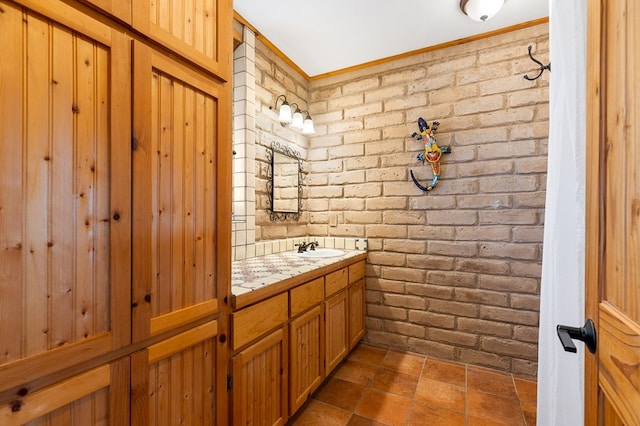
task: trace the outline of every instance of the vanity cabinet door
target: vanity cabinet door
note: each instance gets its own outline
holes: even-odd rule
[[[292,321],[289,326],[290,334],[290,366],[289,375],[290,379],[289,396],[289,414],[293,415],[303,404],[311,393],[319,386],[323,379],[323,339],[322,306],[318,305]]]
[[[349,287],[349,350],[353,349],[360,339],[364,336],[365,330],[365,282],[363,278]]]
[[[287,419],[287,342],[285,328],[281,328],[235,355],[231,360],[232,378],[231,405],[232,425],[249,425],[260,426],[283,425]]]
[[[348,315],[347,290],[345,289],[325,301],[325,378],[335,368],[346,355],[349,349],[348,344]]]

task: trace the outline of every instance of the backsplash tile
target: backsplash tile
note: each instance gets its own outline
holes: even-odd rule
[[[318,237],[311,236],[307,237],[302,237],[277,240],[261,241],[244,246],[238,246],[233,248],[232,260],[240,260],[280,253],[297,250],[296,244],[303,242],[318,242],[318,247],[323,248],[332,248],[348,250],[352,250],[367,251],[367,239],[357,238],[329,237]]]

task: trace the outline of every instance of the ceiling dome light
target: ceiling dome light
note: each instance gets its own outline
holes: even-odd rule
[[[483,22],[491,18],[498,13],[505,3],[505,0],[461,0],[460,5],[461,10],[471,19],[479,22]]]

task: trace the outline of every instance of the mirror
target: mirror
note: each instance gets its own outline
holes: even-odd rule
[[[302,165],[299,153],[277,142],[273,142],[270,150],[267,150],[267,160],[270,165],[268,180],[267,182],[268,186],[270,216],[272,221],[283,220],[299,220],[302,210]]]

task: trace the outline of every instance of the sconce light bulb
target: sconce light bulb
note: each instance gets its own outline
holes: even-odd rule
[[[314,125],[312,120],[310,116],[308,114],[306,118],[304,121],[302,132],[302,134],[306,135],[310,135],[315,133]]]
[[[291,109],[289,105],[286,101],[284,101],[280,108],[279,113],[278,121],[282,124],[288,124],[292,122],[292,114]]]
[[[298,108],[293,115],[292,121],[290,125],[291,128],[297,130],[302,130],[303,128],[303,118],[302,114]]]

